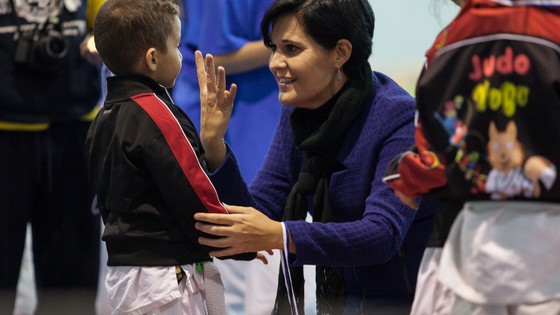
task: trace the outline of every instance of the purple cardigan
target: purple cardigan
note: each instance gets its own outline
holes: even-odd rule
[[[419,264],[432,227],[433,209],[431,202],[423,202],[418,213],[401,203],[390,188],[381,181],[391,159],[411,146],[414,141],[414,99],[391,79],[381,73],[373,72],[373,102],[365,108],[346,136],[337,158],[343,167],[332,174],[329,192],[333,211],[334,223],[310,223],[303,221],[286,221],[298,253],[292,257],[292,265],[333,265],[343,267],[347,294],[369,299],[382,298],[399,298],[412,299]],[[247,188],[240,176],[233,154],[229,153],[224,164],[210,176],[223,202],[234,205],[251,205],[275,220],[281,221],[283,209],[292,185],[296,182],[302,161],[302,152],[295,148],[289,120],[293,108],[284,106],[276,133],[264,163],[251,185]]]

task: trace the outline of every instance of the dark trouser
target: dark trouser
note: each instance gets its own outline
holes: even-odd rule
[[[90,212],[93,194],[87,180],[87,170],[85,160],[84,141],[89,123],[77,122],[54,123],[47,131],[37,132],[20,132],[0,131],[0,289],[15,291],[18,279],[25,239],[27,222],[32,223],[34,265],[40,305],[41,301],[41,291],[45,289],[85,288],[95,290],[97,285],[99,262],[99,217]]]
[[[347,297],[346,305],[343,315],[406,315],[410,314],[412,302],[410,299],[403,299],[401,300],[397,299],[393,300],[389,299],[381,300],[369,300],[356,297]]]

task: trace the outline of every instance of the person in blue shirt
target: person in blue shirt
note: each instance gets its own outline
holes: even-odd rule
[[[183,55],[183,70],[177,79],[172,95],[176,104],[181,107],[192,120],[199,131],[200,112],[199,91],[193,52],[198,49],[214,55],[216,66],[223,66],[227,71],[227,84],[235,83],[239,88],[225,140],[230,144],[238,159],[241,171],[247,184],[252,181],[263,162],[280,115],[281,108],[277,105],[278,91],[277,85],[267,66],[270,55],[270,51],[263,43],[259,25],[264,12],[273,0],[221,0],[189,1],[183,0],[185,26],[182,31],[181,51]],[[264,265],[259,262],[217,261],[226,289],[226,301],[229,314],[257,315],[269,313],[274,304],[276,276],[279,262],[278,255],[269,257],[269,265]],[[251,292],[250,298],[246,292]]]
[[[195,126],[199,129],[200,106],[198,84],[194,59],[194,51],[198,49],[214,56],[216,66],[223,66],[227,71],[227,83],[235,83],[240,87],[225,140],[231,145],[240,162],[240,167],[246,181],[251,182],[261,165],[273,135],[281,111],[277,105],[278,89],[276,83],[267,66],[270,52],[263,44],[259,26],[263,13],[273,1],[247,0],[231,0],[223,1],[209,0],[207,1],[183,1],[186,24],[182,36],[181,51],[183,55],[183,70],[178,78],[172,94],[175,101],[193,120]]]

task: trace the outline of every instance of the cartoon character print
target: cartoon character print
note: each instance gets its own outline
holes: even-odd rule
[[[473,114],[473,105],[471,101],[466,101],[462,95],[456,95],[453,99],[446,101],[443,105],[441,112],[434,112],[434,117],[447,133],[448,137],[448,144],[458,149],[454,159],[454,163],[463,174],[465,180],[472,184],[470,194],[477,194],[484,191],[484,183],[486,179],[486,175],[481,172],[481,158],[482,154],[477,150],[469,147],[467,141],[467,137],[476,138],[471,140],[479,140],[478,132],[468,130],[468,125],[471,121]]]
[[[536,198],[540,196],[541,192],[540,182],[546,189],[550,189],[556,178],[556,168],[549,160],[542,156],[535,155],[526,159],[524,147],[517,137],[518,133],[516,123],[512,120],[507,125],[504,131],[499,131],[494,122],[490,123],[488,134],[487,154],[489,163],[492,168],[488,175],[485,186],[486,192],[491,194],[491,198],[499,200],[507,199],[518,196],[522,196],[526,198]]]
[[[473,151],[467,152],[461,149],[459,149],[456,154],[454,162],[458,169],[464,174],[464,178],[467,182],[471,183],[470,193],[475,195],[481,192],[485,192],[485,188],[486,174],[483,173],[481,163],[482,157],[479,151]]]
[[[465,123],[459,119],[458,111],[462,108],[465,99],[461,96],[457,96],[452,100],[447,101],[444,105],[443,112],[443,117],[439,112],[434,113],[434,116],[438,122],[439,122],[449,135],[449,144],[456,146],[460,146],[467,133],[467,127]]]

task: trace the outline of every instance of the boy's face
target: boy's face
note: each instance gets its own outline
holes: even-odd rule
[[[182,63],[182,55],[179,50],[179,47],[181,35],[181,23],[179,17],[176,16],[173,24],[173,28],[166,41],[167,51],[166,53],[160,55],[160,61],[158,61],[158,69],[155,75],[155,81],[167,88],[173,87],[176,79],[181,69]]]

